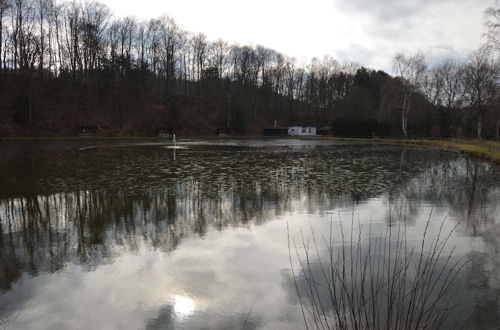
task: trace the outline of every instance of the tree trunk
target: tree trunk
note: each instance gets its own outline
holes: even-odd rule
[[[407,137],[407,106],[408,102],[407,97],[405,94],[402,110],[402,129],[404,136],[405,140]]]
[[[45,48],[45,43],[43,27],[44,17],[44,10],[42,1],[39,1],[39,7],[40,5],[39,11],[40,17],[39,15],[40,41],[40,47],[39,64],[39,68],[40,76],[43,76]]]
[[[499,142],[499,137],[500,121],[500,117],[498,114],[497,116],[496,131],[496,142]]]
[[[477,126],[477,137],[480,141],[482,138],[482,115],[480,112],[479,114]]]
[[[3,41],[3,19],[4,11],[3,4],[0,0],[0,73],[2,73],[3,69],[4,69],[2,59],[2,53],[3,47],[2,49]]]
[[[31,91],[30,89],[29,96],[29,121],[31,124],[32,120],[32,104]]]

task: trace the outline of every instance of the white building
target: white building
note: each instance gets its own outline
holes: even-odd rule
[[[316,136],[317,132],[317,128],[316,127],[304,126],[291,126],[293,127],[288,127],[288,135],[291,136]]]

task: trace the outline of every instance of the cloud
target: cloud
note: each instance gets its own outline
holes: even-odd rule
[[[387,70],[390,66],[392,56],[398,52],[413,53],[419,51],[424,53],[430,58],[456,56],[463,57],[480,46],[483,30],[483,13],[486,8],[494,5],[494,0],[290,0],[256,0],[252,2],[241,0],[172,0],[167,3],[153,0],[143,0],[140,4],[131,0],[102,0],[111,7],[116,16],[135,15],[141,18],[149,18],[165,12],[174,17],[182,28],[195,32],[203,32],[212,40],[222,38],[232,43],[247,44],[261,44],[300,59],[320,58],[327,54],[334,55],[341,61],[356,62],[379,69]],[[445,45],[441,49],[436,45]]]
[[[442,5],[444,4],[450,8],[456,7],[457,1],[455,0],[334,0],[337,7],[352,13],[368,13],[376,19],[377,23],[387,24],[396,21],[407,20],[424,13],[431,8]],[[491,4],[491,0],[461,0],[460,3],[472,3],[478,6],[485,3],[485,7]]]
[[[423,52],[431,64],[438,62],[445,57],[457,57],[462,58],[481,45],[483,28],[483,10],[494,4],[490,0],[352,0],[333,0],[334,7],[353,19],[361,22],[362,36],[351,42],[349,46],[337,51],[336,56],[347,57],[366,59],[366,65],[389,70],[392,56],[398,52],[408,53]]]
[[[358,44],[351,43],[345,48],[339,50],[335,52],[335,58],[342,62],[353,62],[361,65],[365,65],[372,61],[374,55],[374,51],[368,48]]]

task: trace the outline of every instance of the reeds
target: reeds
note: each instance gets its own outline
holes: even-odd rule
[[[301,244],[298,246],[288,233],[290,263],[294,282],[306,329],[440,329],[444,327],[458,328],[459,324],[450,325],[450,313],[457,305],[455,298],[458,275],[467,262],[454,256],[455,247],[449,247],[448,242],[456,227],[447,234],[443,233],[444,220],[435,235],[430,235],[431,216],[429,215],[421,241],[414,245],[409,244],[407,238],[406,225],[403,221],[394,226],[388,226],[384,233],[376,235],[372,231],[371,224],[367,238],[363,231],[363,226],[351,220],[350,234],[345,234],[345,226],[340,222],[339,232],[335,233],[332,220],[329,232],[318,240],[311,226],[311,238],[306,240],[301,231]]]

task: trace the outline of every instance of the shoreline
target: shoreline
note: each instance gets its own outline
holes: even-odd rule
[[[372,142],[384,144],[419,146],[427,146],[434,147],[450,151],[455,151],[470,156],[478,158],[492,162],[500,166],[500,143],[494,141],[484,140],[461,140],[457,139],[443,140],[417,139],[391,139],[377,138],[373,139],[363,138],[348,138],[326,137],[322,137],[319,139],[326,139],[334,141],[355,141]]]
[[[483,159],[494,163],[500,166],[500,143],[494,141],[484,140],[468,140],[452,139],[448,140],[414,139],[370,138],[350,138],[326,136],[313,136],[309,137],[291,136],[283,136],[232,135],[228,136],[178,136],[177,139],[204,139],[208,140],[223,139],[291,139],[316,140],[366,142],[397,145],[429,146],[440,148],[446,150],[459,152],[474,157]],[[123,141],[127,140],[144,141],[152,140],[167,141],[171,138],[144,136],[116,136],[108,137],[104,136],[86,137],[70,136],[72,137],[0,137],[0,143],[11,142],[60,142],[69,141],[73,142],[78,141],[82,142],[87,141]]]

